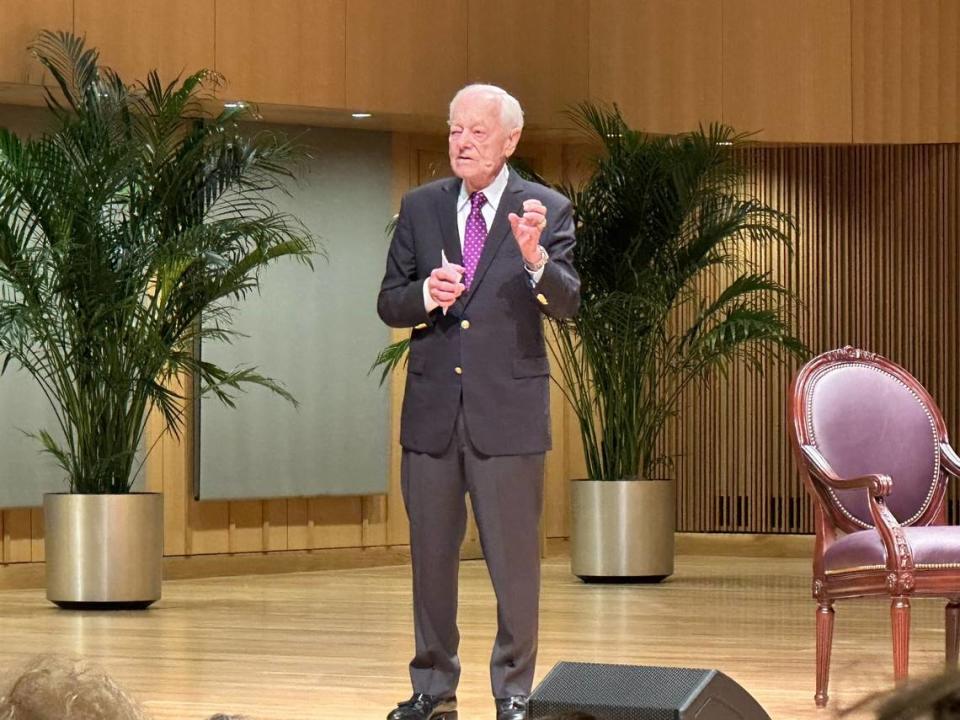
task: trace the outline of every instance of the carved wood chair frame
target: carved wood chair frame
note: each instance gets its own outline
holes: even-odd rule
[[[810,431],[807,401],[814,380],[830,370],[852,364],[872,366],[893,376],[911,390],[925,407],[933,421],[938,441],[939,463],[935,487],[925,509],[910,525],[946,525],[945,499],[949,475],[960,476],[960,458],[950,445],[942,415],[932,397],[914,377],[900,366],[876,354],[849,346],[822,354],[810,361],[799,371],[792,384],[789,396],[789,416],[794,452],[807,489],[815,501],[815,548],[813,560],[813,596],[816,602],[816,705],[823,708],[827,703],[835,601],[866,596],[890,597],[895,681],[905,679],[908,674],[910,598],[919,596],[942,597],[948,600],[945,613],[946,662],[956,666],[960,644],[960,567],[917,567],[902,526],[887,507],[885,499],[893,490],[893,480],[888,475],[874,474],[857,477],[840,477],[818,449]],[[864,530],[840,511],[830,491],[860,488],[869,493],[870,512],[886,553],[886,567],[858,568],[843,572],[826,573],[823,556],[840,534]]]

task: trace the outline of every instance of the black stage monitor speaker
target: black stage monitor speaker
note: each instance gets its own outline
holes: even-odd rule
[[[545,720],[578,711],[602,720],[769,720],[768,715],[751,695],[733,680],[716,670],[561,662],[552,669],[530,696],[528,710],[530,720]]]

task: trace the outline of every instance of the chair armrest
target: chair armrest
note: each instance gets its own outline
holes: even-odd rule
[[[940,442],[941,460],[941,465],[952,475],[956,477],[960,477],[960,457],[948,442]]]
[[[816,447],[809,445],[802,445],[800,449],[810,468],[821,481],[838,490],[865,488],[869,490],[872,497],[885,497],[889,495],[893,487],[892,479],[888,475],[878,474],[872,474],[851,478],[841,478],[833,469],[827,460]]]
[[[809,469],[819,480],[837,490],[843,490],[863,488],[868,490],[869,506],[876,530],[879,534],[885,549],[887,570],[891,573],[887,580],[892,594],[902,594],[911,590],[914,582],[913,575],[914,564],[912,550],[899,523],[886,505],[885,498],[891,494],[893,483],[891,476],[880,474],[872,474],[851,478],[841,478],[833,469],[825,457],[812,445],[802,445],[800,449]]]

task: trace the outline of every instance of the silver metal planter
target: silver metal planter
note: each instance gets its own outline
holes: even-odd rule
[[[163,546],[163,495],[156,493],[133,493],[116,495],[46,494],[44,499],[47,599],[61,607],[77,609],[122,609],[145,608],[161,597]]]
[[[571,567],[574,574],[588,582],[658,582],[674,572],[675,485],[672,480],[632,480],[610,481],[573,480],[571,490],[572,521],[571,536]]]

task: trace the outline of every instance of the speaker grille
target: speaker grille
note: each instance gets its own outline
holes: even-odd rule
[[[529,706],[530,720],[537,720],[575,709],[593,714],[600,720],[679,720],[680,712],[698,691],[713,676],[714,670],[561,662],[554,667],[530,697]]]

